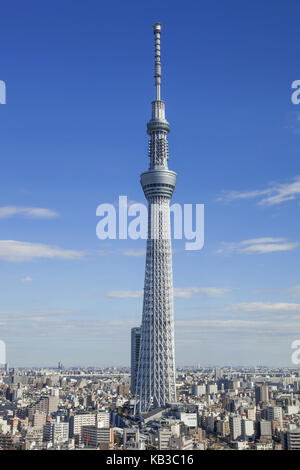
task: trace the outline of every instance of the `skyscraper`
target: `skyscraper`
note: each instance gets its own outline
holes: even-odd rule
[[[155,38],[155,74],[156,98],[152,103],[152,117],[147,126],[147,132],[150,137],[149,142],[149,155],[150,159],[149,170],[141,174],[141,184],[148,203],[148,234],[145,273],[143,312],[141,330],[141,340],[136,390],[136,394],[139,412],[146,412],[152,407],[159,407],[176,401],[175,378],[174,333],[173,302],[172,260],[170,228],[170,210],[169,205],[176,183],[176,173],[168,169],[168,145],[167,136],[170,130],[169,124],[165,117],[165,103],[161,99],[161,77],[160,46],[161,24],[157,23],[153,25]]]
[[[140,333],[141,329],[139,327],[135,327],[131,329],[131,394],[135,394],[136,383],[138,367],[139,356],[140,342]]]

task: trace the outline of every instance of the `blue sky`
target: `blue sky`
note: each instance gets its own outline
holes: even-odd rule
[[[1,60],[0,77],[7,85],[7,104],[0,107],[0,338],[6,342],[9,362],[13,365],[55,365],[59,360],[69,365],[129,365],[130,327],[138,325],[141,319],[145,244],[143,240],[101,241],[96,238],[96,207],[101,203],[117,203],[119,195],[127,195],[129,200],[145,202],[138,176],[148,167],[146,126],[154,96],[152,22],[163,23],[162,48],[162,96],[166,101],[167,118],[171,124],[169,167],[179,174],[173,202],[205,204],[205,247],[199,252],[184,251],[184,241],[174,241],[176,364],[263,364],[291,366],[291,341],[300,338],[299,222],[300,186],[299,152],[300,138],[300,107],[291,103],[291,83],[299,77],[299,3],[295,1],[169,1],[57,1],[12,1],[1,6]]]

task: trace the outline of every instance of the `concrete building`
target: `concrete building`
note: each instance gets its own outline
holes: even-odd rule
[[[123,432],[123,449],[126,450],[143,450],[145,449],[145,445],[140,436],[140,433],[138,428],[125,428]]]
[[[168,450],[169,448],[169,441],[172,436],[172,432],[171,432],[170,428],[166,427],[161,429],[158,432],[158,449],[161,450]]]
[[[109,428],[110,426],[110,413],[107,411],[99,411],[96,415],[96,425],[99,427]]]
[[[257,431],[258,429],[258,436],[261,440],[264,439],[271,439],[272,437],[272,425],[271,421],[263,420],[262,420],[258,422]]]
[[[169,444],[168,449],[171,450],[192,450],[193,448],[193,440],[190,438],[188,438],[185,436],[176,437],[172,436],[169,440]]]
[[[54,444],[63,443],[68,441],[69,437],[69,423],[67,422],[62,422],[58,421],[52,422],[48,421],[45,425],[43,429],[43,437],[45,442],[50,441]]]
[[[255,434],[254,427],[254,423],[252,420],[248,419],[242,419],[241,422],[241,430],[242,438],[245,440],[254,439]]]
[[[202,396],[206,394],[206,385],[204,384],[193,384],[191,388],[191,392],[194,396],[198,397]]]
[[[282,410],[282,408],[278,406],[268,406],[266,410],[266,419],[269,421],[277,421],[281,423],[282,424],[283,415]]]
[[[229,418],[230,438],[233,440],[235,440],[241,437],[241,416],[237,415],[231,415]]]
[[[300,428],[295,425],[290,425],[290,428],[286,431],[281,432],[281,439],[282,449],[285,450],[300,450]]]
[[[138,366],[139,357],[140,345],[140,341],[141,329],[140,327],[136,327],[131,329],[131,391],[132,395],[135,395],[136,382],[137,378]]]
[[[230,434],[229,421],[222,420],[218,420],[217,423],[217,433],[221,435],[223,437],[227,436]]]
[[[75,437],[80,438],[83,425],[84,426],[95,426],[96,424],[96,414],[92,413],[85,413],[81,414],[78,414],[70,417],[70,437]]]
[[[114,438],[113,428],[105,428],[94,426],[82,426],[81,437],[81,442],[87,447],[92,447],[96,448],[103,444],[106,445],[107,449],[108,450],[113,448]],[[102,448],[104,449],[104,445]]]
[[[265,385],[255,387],[255,394],[256,404],[259,404],[260,402],[267,403],[269,402],[269,388],[267,384],[263,384]]]

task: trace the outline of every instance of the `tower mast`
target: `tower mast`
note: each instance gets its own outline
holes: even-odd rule
[[[155,38],[155,74],[156,98],[152,103],[152,116],[147,125],[147,132],[149,136],[149,155],[150,159],[149,170],[141,174],[141,184],[148,203],[148,234],[145,273],[144,294],[138,369],[136,385],[136,396],[139,412],[147,412],[152,407],[161,407],[176,401],[175,376],[174,333],[172,258],[170,227],[170,209],[169,205],[176,183],[177,174],[168,169],[168,145],[167,136],[171,128],[165,117],[165,103],[161,99],[161,75],[160,46],[161,24],[156,22],[153,26]]]

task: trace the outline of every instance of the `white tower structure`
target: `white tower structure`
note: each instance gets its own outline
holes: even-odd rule
[[[176,183],[176,173],[168,169],[168,145],[167,136],[170,130],[169,124],[165,117],[165,103],[161,99],[161,75],[160,46],[161,24],[157,23],[153,25],[155,38],[155,74],[156,98],[152,103],[152,117],[147,126],[147,132],[150,137],[149,142],[149,153],[150,159],[149,170],[141,174],[141,183],[145,196],[148,201],[148,233],[145,275],[143,309],[141,332],[139,361],[136,388],[137,407],[139,412],[146,412],[152,407],[161,407],[167,404],[176,402],[174,340],[173,290],[172,269],[172,257],[170,227],[170,209],[169,205]]]

